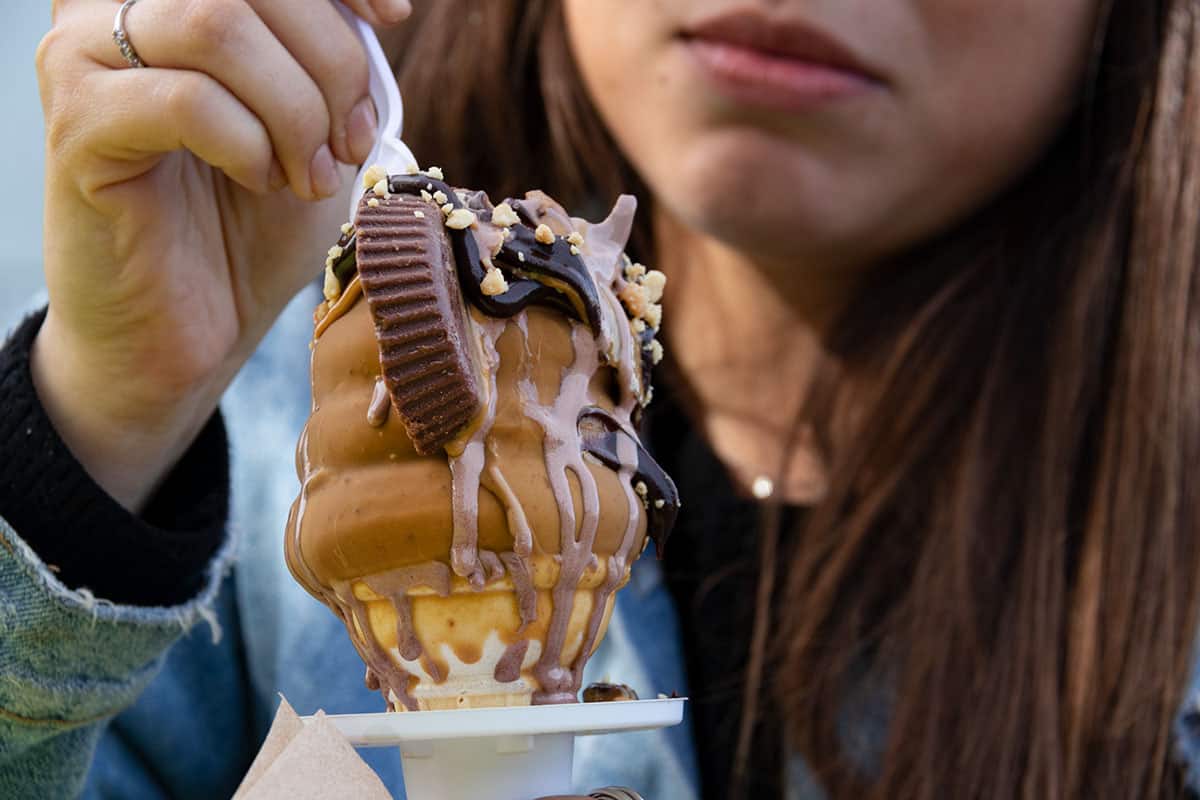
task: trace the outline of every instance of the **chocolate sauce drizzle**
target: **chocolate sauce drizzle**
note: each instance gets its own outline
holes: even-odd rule
[[[493,317],[510,318],[532,304],[549,305],[590,326],[595,335],[599,335],[601,327],[601,307],[596,285],[582,258],[571,253],[571,245],[557,236],[550,245],[537,242],[530,225],[512,225],[494,262],[505,274],[510,289],[500,295],[490,296],[483,293],[481,285],[488,269],[474,238],[467,230],[447,229],[464,295],[480,310]],[[441,191],[453,208],[468,208],[486,221],[491,221],[491,212],[482,193],[472,193],[465,204],[453,188],[444,182],[421,175],[394,175],[389,178],[389,189],[392,193],[418,195],[423,191],[434,193]]]
[[[647,488],[643,500],[647,513],[647,535],[655,542],[657,555],[661,558],[670,532],[676,519],[680,506],[680,498],[675,484],[634,435],[627,431],[615,417],[603,409],[593,406],[582,410],[578,423],[584,450],[612,469],[618,470],[622,464],[618,455],[619,439],[630,439],[637,448],[637,465],[632,477],[635,487],[639,481]]]

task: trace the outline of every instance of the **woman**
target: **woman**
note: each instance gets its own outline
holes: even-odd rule
[[[541,185],[574,209],[608,200],[618,187],[644,186],[638,254],[670,274],[666,335],[682,425],[660,410],[651,433],[694,509],[677,535],[666,568],[679,604],[706,796],[880,797],[1158,797],[1200,786],[1188,675],[1197,625],[1200,499],[1188,472],[1200,455],[1200,283],[1197,279],[1200,2],[1115,0],[884,3],[547,1],[432,5],[397,34],[412,150],[459,181],[503,194]],[[344,204],[310,202],[338,192],[338,162],[362,158],[371,126],[361,56],[324,5],[235,0],[177,5],[145,0],[127,15],[132,41],[151,70],[130,70],[105,37],[112,2],[65,1],[40,56],[49,138],[46,256],[52,310],[32,334],[32,378],[45,413],[81,465],[122,506],[163,530],[212,529],[221,501],[188,496],[203,449],[221,446],[211,410],[276,314],[304,282]],[[221,538],[155,535],[148,564],[175,564],[165,587],[114,579],[106,600],[189,603]],[[78,552],[56,553],[44,519],[9,503],[0,512],[46,562],[80,571]],[[380,24],[402,16],[402,2],[358,9]],[[239,573],[269,558],[252,544]],[[252,669],[258,628],[243,634]]]

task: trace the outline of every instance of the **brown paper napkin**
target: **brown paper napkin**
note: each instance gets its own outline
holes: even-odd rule
[[[232,800],[334,800],[338,798],[353,798],[357,800],[394,800],[376,774],[359,756],[347,740],[319,710],[311,723],[305,724],[281,694],[281,703],[269,732],[260,751]]]

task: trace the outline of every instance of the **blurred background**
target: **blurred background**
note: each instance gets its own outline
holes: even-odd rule
[[[0,34],[0,106],[4,117],[0,125],[0,176],[4,177],[0,194],[0,329],[7,330],[15,320],[15,315],[30,302],[32,295],[42,287],[41,246],[43,191],[43,128],[34,61],[37,45],[50,24],[50,3],[45,0],[13,2],[4,3],[3,30]]]

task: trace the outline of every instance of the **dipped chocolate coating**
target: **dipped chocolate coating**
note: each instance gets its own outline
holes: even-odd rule
[[[637,447],[637,466],[631,478],[635,487],[639,482],[647,488],[642,498],[648,515],[647,534],[655,542],[657,555],[661,558],[669,535],[674,525],[681,504],[678,491],[673,481],[647,451],[636,436],[631,435],[610,413],[598,407],[589,407],[580,414],[579,423],[583,449],[609,468],[618,469],[620,462],[618,451],[620,439],[629,439]]]

